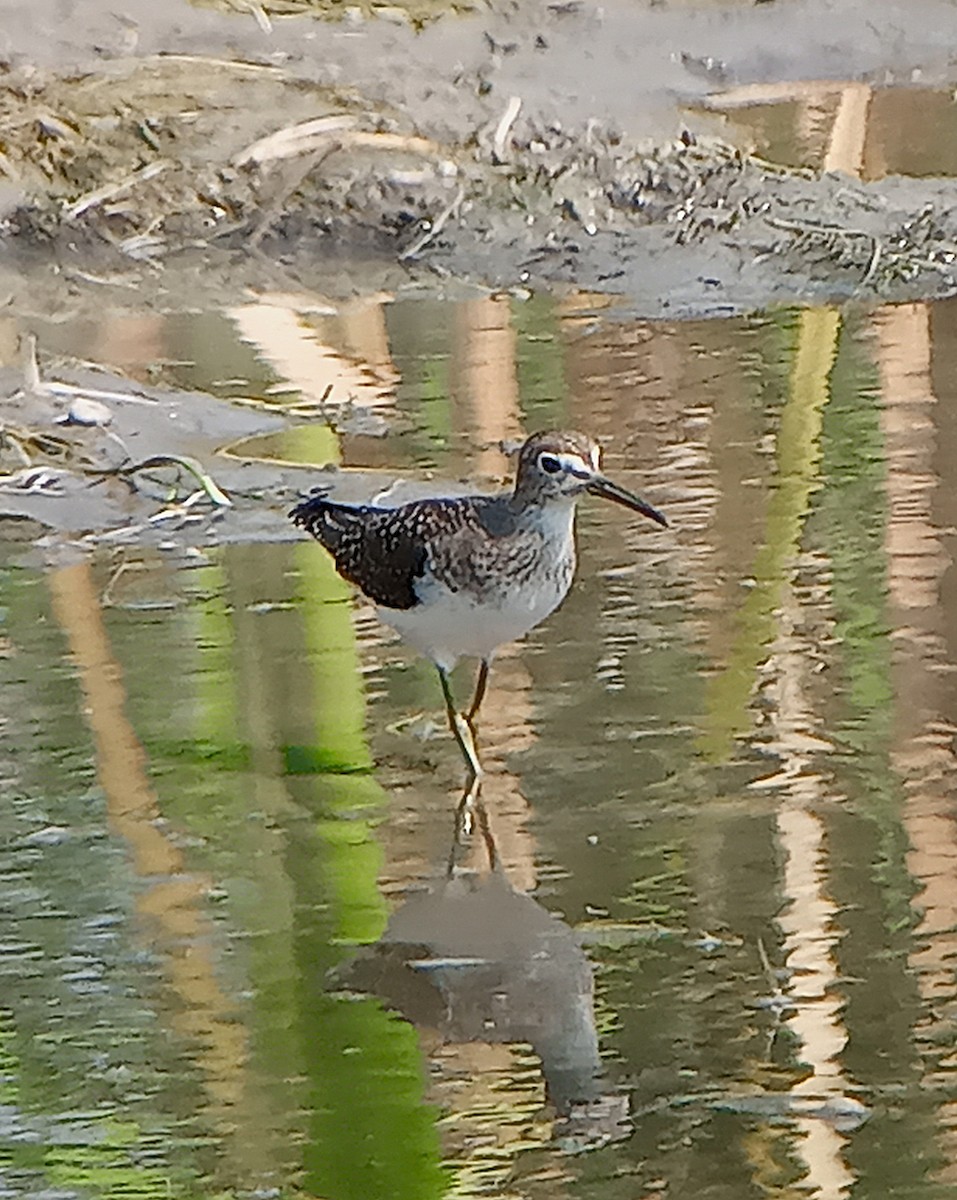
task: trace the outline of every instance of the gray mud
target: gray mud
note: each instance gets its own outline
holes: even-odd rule
[[[615,294],[619,310],[647,317],[723,315],[785,302],[937,298],[957,293],[957,193],[950,177],[864,171],[869,97],[898,89],[936,88],[945,98],[957,80],[957,5],[947,0],[819,0],[569,3],[501,5],[433,17],[430,8],[347,9],[343,21],[322,20],[319,9],[252,7],[246,12],[129,0],[121,12],[106,4],[35,0],[8,6],[0,26],[0,128],[0,300],[20,322],[74,320],[102,305],[121,311],[213,309],[245,291],[309,289],[332,298],[378,291],[456,295],[485,290],[571,289]],[[26,373],[4,379],[1,514],[77,537],[99,537],[107,530],[156,539],[173,527],[213,539],[228,534],[236,512],[214,503],[173,465],[165,493],[129,467],[158,454],[208,458],[215,448],[288,419],[157,388],[148,404],[118,403],[110,426],[63,426],[64,409]],[[823,170],[780,165],[761,156],[726,107],[776,92],[801,102],[826,128]],[[285,471],[218,457],[216,484],[248,498],[246,533],[267,492],[279,507],[301,482]],[[173,409],[203,423],[169,436]],[[264,516],[261,536],[278,536],[280,522]]]
[[[952,180],[887,178],[864,184],[839,173],[790,172],[754,157],[721,117],[703,109],[728,88],[806,80],[878,86],[949,86],[957,79],[957,7],[942,0],[855,2],[556,4],[447,15],[416,29],[402,8],[367,17],[357,8],[342,22],[249,15],[133,0],[123,11],[42,1],[11,10],[3,27],[9,68],[0,92],[6,183],[3,231],[21,272],[33,261],[100,271],[171,262],[184,253],[211,273],[237,270],[245,283],[279,263],[306,284],[323,277],[330,256],[345,267],[344,291],[413,284],[435,290],[460,283],[495,288],[573,285],[618,293],[641,315],[724,313],[793,299],[938,297],[957,290],[957,208]]]

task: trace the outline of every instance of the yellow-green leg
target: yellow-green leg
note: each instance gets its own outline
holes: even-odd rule
[[[479,778],[483,773],[476,746],[474,735],[469,718],[460,713],[456,708],[448,674],[443,668],[437,665],[438,672],[445,700],[449,725],[463,755],[472,780]]]
[[[478,670],[472,702],[465,716],[467,722],[474,738],[475,728],[475,721],[486,692],[491,662],[487,659],[482,659]]]

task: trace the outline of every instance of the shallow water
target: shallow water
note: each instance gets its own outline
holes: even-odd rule
[[[482,725],[486,819],[452,846],[462,766],[442,726],[438,684],[340,583],[314,543],[235,545],[190,557],[129,548],[43,569],[0,555],[0,1196],[530,1197],[949,1197],[957,1181],[957,1074],[954,1054],[957,852],[953,792],[957,604],[952,563],[957,500],[957,304],[785,311],[748,319],[668,324],[622,321],[596,297],[358,304],[325,315],[282,304],[44,331],[45,348],[96,356],[143,378],[159,360],[172,382],[252,398],[285,381],[295,398],[352,392],[354,425],[385,418],[385,438],[305,427],[257,449],[293,458],[497,480],[510,468],[496,441],[545,424],[584,426],[605,443],[607,471],[669,513],[669,532],[593,501],[581,509],[579,579],[564,608],[496,664]]]
[[[757,152],[774,162],[795,167],[844,170],[866,180],[878,180],[893,175],[924,177],[957,175],[957,113],[951,89],[916,86],[880,88],[862,82],[790,81],[733,88],[712,97],[708,107],[726,112],[732,128],[739,126],[751,137]],[[921,73],[916,71],[913,83],[917,84]]]

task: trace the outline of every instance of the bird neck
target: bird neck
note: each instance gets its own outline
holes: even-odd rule
[[[519,527],[558,532],[568,530],[574,522],[577,497],[551,494],[544,496],[518,484],[508,503]]]

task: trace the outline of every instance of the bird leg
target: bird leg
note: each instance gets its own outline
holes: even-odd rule
[[[475,742],[474,734],[468,719],[456,709],[449,678],[445,669],[437,665],[436,668],[439,675],[445,701],[449,725],[465,760],[472,781],[482,776],[483,772]]]
[[[490,661],[482,658],[478,670],[472,702],[465,716],[465,720],[468,724],[474,739],[476,718],[486,692],[490,668]]]
[[[478,776],[467,783],[456,809],[454,837],[447,865],[447,874],[451,878],[457,866],[457,861],[461,851],[469,846],[475,827],[477,811],[484,808],[481,799],[482,778]]]
[[[477,828],[483,839],[490,871],[496,872],[500,870],[500,862],[497,845],[491,827],[488,814],[481,796],[482,777],[474,777],[466,786],[456,809],[454,837],[447,864],[447,877],[452,878],[457,868],[460,852],[469,847],[473,834]]]

